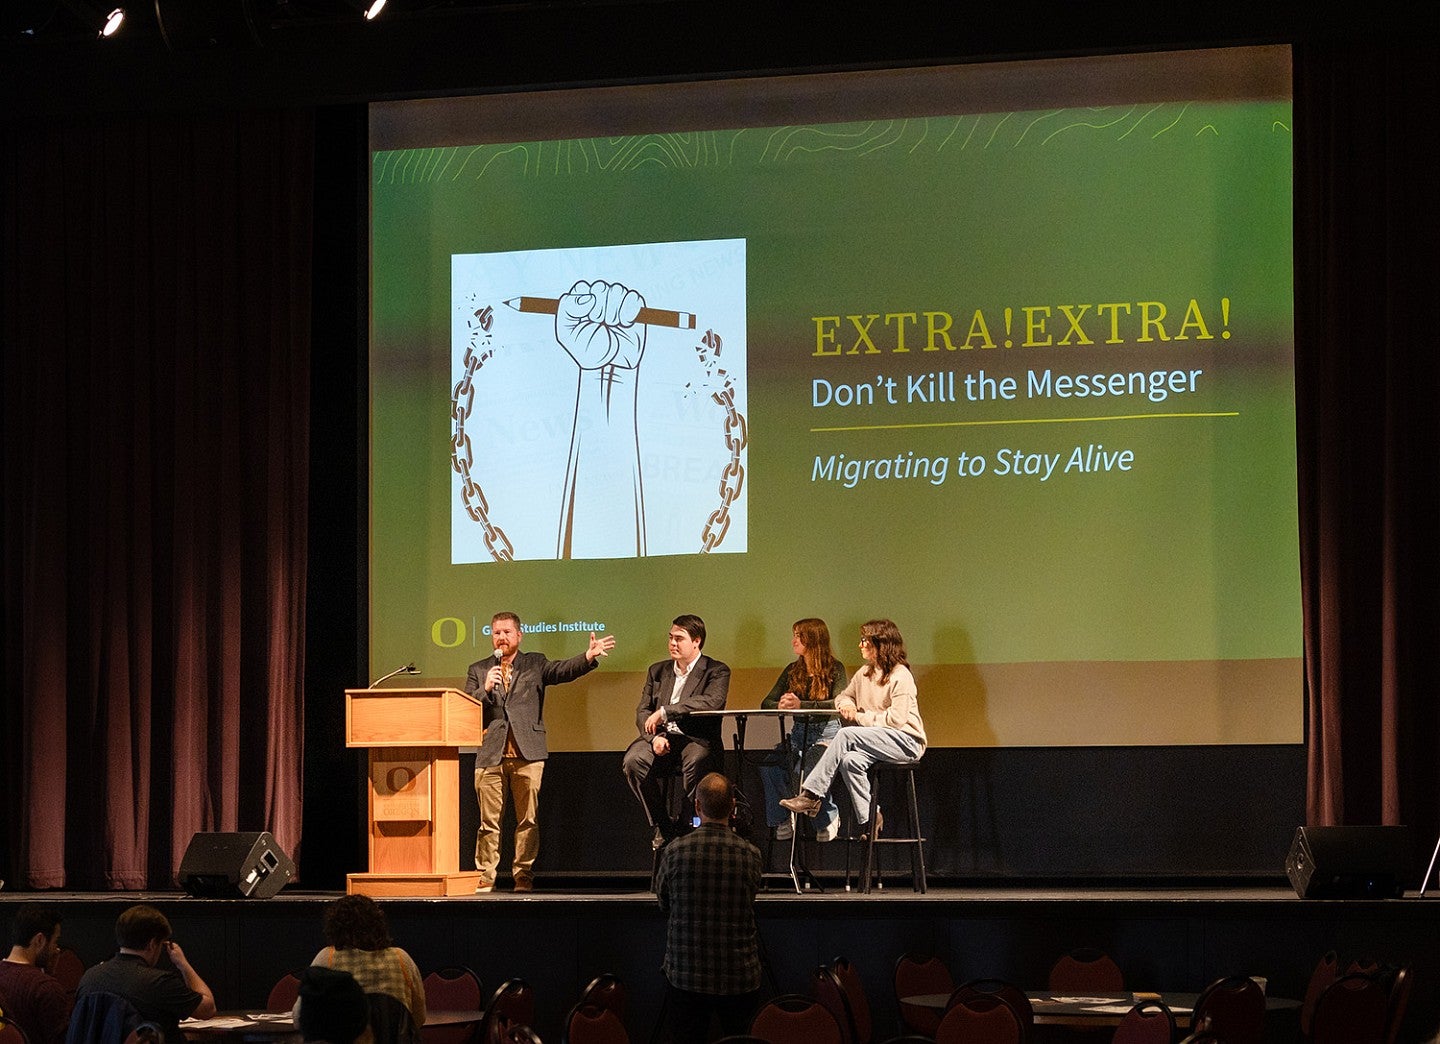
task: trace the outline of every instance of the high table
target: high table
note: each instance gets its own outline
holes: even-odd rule
[[[785,718],[833,718],[837,712],[826,709],[729,708],[719,710],[693,711],[687,717],[721,718],[730,717],[735,719],[734,747],[743,763],[747,722],[750,717],[778,719],[781,748],[788,766],[791,754],[790,733]],[[802,859],[799,846],[800,832],[798,826],[792,833],[788,869],[793,886],[797,894],[802,892],[801,880],[802,876],[817,889],[821,887]],[[801,749],[798,754],[802,762],[805,750]],[[739,779],[738,771],[734,778]]]

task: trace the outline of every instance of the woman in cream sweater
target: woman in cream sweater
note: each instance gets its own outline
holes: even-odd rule
[[[925,751],[926,737],[919,709],[915,682],[908,666],[903,638],[893,620],[875,619],[862,624],[860,646],[866,666],[856,673],[834,703],[843,727],[802,783],[800,795],[779,802],[788,810],[814,817],[821,807],[821,796],[827,793],[837,773],[841,775],[849,793],[861,834],[867,834],[870,799],[869,769],[879,761],[905,765],[918,761]]]

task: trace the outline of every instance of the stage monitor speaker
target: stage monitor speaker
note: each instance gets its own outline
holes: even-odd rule
[[[295,865],[278,845],[270,831],[260,832],[200,832],[193,836],[182,861],[179,876],[182,888],[191,896],[213,898],[270,898],[295,877]]]
[[[1297,828],[1286,862],[1287,876],[1299,897],[1326,899],[1349,898],[1399,898],[1404,892],[1403,881],[1408,877],[1411,858],[1410,828],[1402,826],[1330,826]]]

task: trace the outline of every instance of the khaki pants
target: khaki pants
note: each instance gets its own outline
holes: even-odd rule
[[[506,757],[499,766],[476,768],[475,784],[480,813],[480,826],[477,834],[475,862],[485,884],[495,883],[499,859],[500,835],[505,789],[509,789],[516,819],[515,847],[512,874],[516,881],[531,881],[539,844],[537,816],[544,762]]]

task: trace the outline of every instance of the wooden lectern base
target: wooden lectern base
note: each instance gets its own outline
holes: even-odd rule
[[[360,873],[347,875],[347,893],[367,895],[374,898],[391,897],[442,897],[474,894],[481,879],[479,870],[451,873]]]

